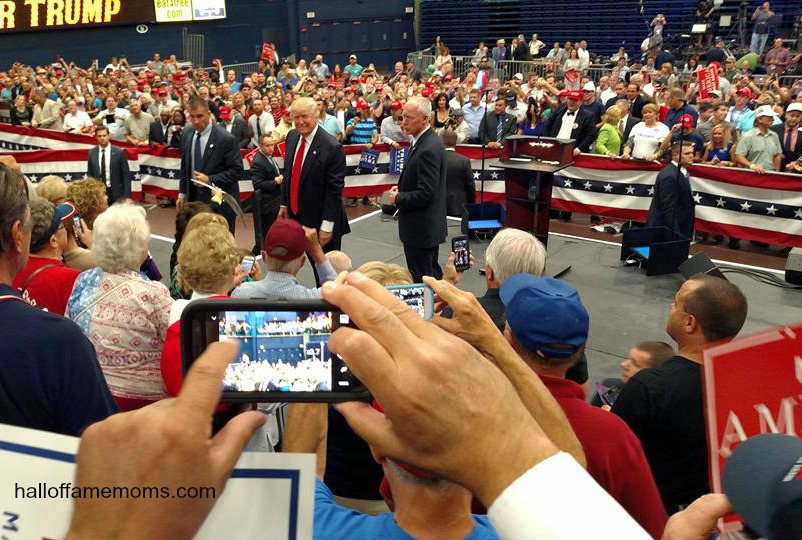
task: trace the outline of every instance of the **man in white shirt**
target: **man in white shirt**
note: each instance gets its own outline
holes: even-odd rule
[[[590,58],[587,46],[587,41],[583,40],[579,43],[579,47],[577,50],[578,57],[580,61],[580,71],[586,72],[589,67],[590,63]]]
[[[126,133],[125,120],[129,117],[129,112],[125,109],[117,107],[117,102],[114,97],[110,96],[105,99],[106,109],[101,110],[92,121],[97,125],[105,125],[109,130],[109,136],[113,139],[122,141],[126,140]]]
[[[252,114],[248,120],[248,126],[252,135],[249,147],[254,148],[259,147],[261,138],[263,134],[271,134],[275,128],[275,124],[273,116],[270,112],[264,110],[262,99],[256,99],[252,101]]]
[[[611,87],[610,82],[610,77],[605,75],[600,78],[597,88],[599,92],[599,98],[602,104],[606,104],[611,99],[617,96],[616,91]]]
[[[92,121],[88,114],[84,111],[79,109],[75,100],[69,100],[67,103],[67,112],[64,117],[62,125],[65,132],[70,133],[87,133],[92,127]]]
[[[390,105],[391,116],[384,119],[381,124],[380,129],[381,134],[380,139],[382,143],[387,144],[395,148],[399,148],[401,143],[411,143],[412,137],[404,132],[400,122],[403,112],[403,104],[399,101],[393,101]]]

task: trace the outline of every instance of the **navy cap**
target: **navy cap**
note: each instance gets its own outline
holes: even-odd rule
[[[44,246],[56,232],[61,224],[76,214],[76,208],[71,202],[65,202],[54,206],[54,214],[52,222],[50,226],[41,236],[31,243],[30,248],[31,252],[36,252]]]
[[[735,511],[742,516],[749,527],[764,536],[771,538],[802,538],[802,438],[778,434],[761,434],[740,443],[725,464],[723,475],[723,488]]]
[[[576,290],[565,282],[549,277],[539,277],[526,273],[518,273],[504,281],[500,289],[500,297],[505,306],[507,321],[516,340],[528,350],[547,358],[566,358],[577,352],[587,340],[589,328],[589,316]]]

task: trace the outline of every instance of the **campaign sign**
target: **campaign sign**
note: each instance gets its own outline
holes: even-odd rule
[[[390,158],[389,175],[400,175],[403,170],[407,156],[408,148],[406,147],[395,148],[391,147],[390,150]]]
[[[699,70],[698,74],[699,86],[699,92],[702,99],[707,99],[709,92],[718,88],[719,84],[719,79],[718,70],[715,65],[711,65],[706,68]]]
[[[704,351],[703,377],[711,485],[713,491],[722,493],[722,475],[725,463],[738,444],[750,437],[765,433],[778,433],[800,437],[802,431],[802,371],[802,324],[769,330],[709,348]],[[719,525],[729,531],[736,531],[741,525],[740,520],[730,517]]]
[[[297,454],[246,452],[242,454],[223,492],[210,492],[211,487],[201,485],[185,486],[136,485],[128,486],[75,486],[76,453],[80,442],[78,438],[0,424],[0,538],[17,540],[40,538],[64,538],[68,529],[76,497],[129,498],[214,497],[217,502],[195,538],[208,540],[224,538],[253,538],[283,540],[312,539],[315,457],[311,454]]]
[[[272,43],[263,43],[262,46],[260,58],[261,60],[272,63],[275,59],[275,45]]]
[[[380,151],[370,148],[363,149],[360,157],[359,166],[360,168],[372,170],[377,167],[378,161],[380,155]]]

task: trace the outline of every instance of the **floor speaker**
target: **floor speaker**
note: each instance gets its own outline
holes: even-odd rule
[[[708,256],[701,252],[699,252],[680,265],[678,268],[681,273],[686,280],[694,276],[701,274],[706,274],[721,278],[726,280],[726,278],[719,268],[712,262]]]

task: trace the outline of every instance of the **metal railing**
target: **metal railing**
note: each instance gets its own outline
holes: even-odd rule
[[[254,72],[258,71],[259,62],[249,62],[247,63],[241,63],[225,65],[224,64],[223,68],[226,73],[229,70],[234,70],[237,75],[237,80],[242,81],[245,76],[250,76]]]
[[[204,66],[204,58],[205,36],[202,34],[190,34],[185,26],[182,31],[183,58],[191,63],[195,66]]]

